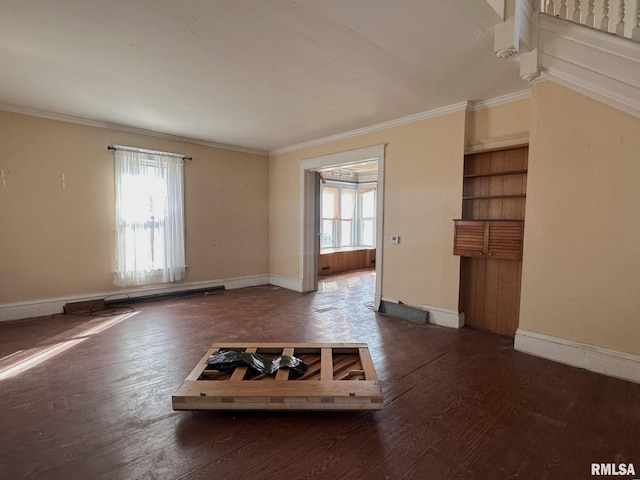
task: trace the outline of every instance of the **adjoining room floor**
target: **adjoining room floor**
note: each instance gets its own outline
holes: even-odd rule
[[[272,286],[255,287],[214,294],[133,305],[135,311],[113,316],[57,316],[0,324],[0,478],[79,479],[292,479],[307,478],[338,479],[591,479],[591,463],[633,463],[640,478],[640,385],[576,369],[513,351],[512,339],[476,330],[457,330],[410,322],[372,312],[374,271],[358,271],[322,280],[317,293],[302,294]],[[373,412],[173,412],[170,397],[213,342],[367,342],[384,392],[384,410]]]

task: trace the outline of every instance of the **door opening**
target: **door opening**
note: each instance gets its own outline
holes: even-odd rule
[[[318,256],[320,252],[320,187],[321,183],[320,172],[328,172],[334,169],[357,171],[359,166],[377,164],[377,180],[376,189],[377,195],[375,213],[375,262],[376,278],[374,298],[374,309],[378,309],[382,294],[382,266],[383,212],[384,172],[384,144],[300,161],[301,189],[302,194],[301,211],[301,223],[300,248],[301,254],[300,267],[302,278],[302,291],[315,291],[318,287]]]

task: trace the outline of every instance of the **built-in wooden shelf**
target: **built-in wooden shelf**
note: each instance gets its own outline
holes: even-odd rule
[[[524,174],[528,173],[526,169],[519,170],[506,171],[496,172],[488,172],[482,173],[466,174],[462,176],[465,178],[472,178],[485,177],[502,176]]]
[[[472,220],[468,220],[464,219],[460,218],[462,219],[455,219],[452,221],[457,222],[462,222],[466,221],[468,222],[472,221],[477,222],[489,222],[487,221],[499,223],[500,222],[522,222],[522,220],[521,219],[511,218],[500,219],[484,218],[477,218]]]
[[[464,195],[463,200],[468,200],[489,199],[494,199],[517,198],[525,198],[527,194],[510,194],[508,195],[497,195],[475,196],[465,196]]]
[[[459,310],[465,314],[465,324],[474,327],[513,337],[518,327],[526,198],[526,188],[528,177],[528,147],[516,147],[499,150],[469,154],[464,157],[461,219],[454,220],[454,237],[453,254],[460,256],[460,279]]]

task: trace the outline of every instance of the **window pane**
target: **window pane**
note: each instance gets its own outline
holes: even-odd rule
[[[116,184],[116,265],[114,283],[120,286],[141,285],[154,283],[180,281],[184,276],[185,254],[184,250],[183,167],[182,160],[156,155],[117,149],[114,155],[116,162],[115,176]]]
[[[367,246],[374,246],[374,223],[373,219],[363,219],[362,224],[362,245]]]
[[[341,231],[340,232],[340,246],[344,247],[345,246],[352,246],[352,227],[353,221],[341,221],[340,224]]]
[[[355,190],[347,189],[343,189],[341,199],[341,214],[340,216],[341,220],[352,220],[354,216],[355,198]]]
[[[338,219],[338,204],[337,199],[338,191],[336,188],[326,187],[322,187],[322,194],[321,217],[324,219]]]
[[[321,248],[329,248],[335,246],[334,231],[333,233],[334,220],[322,220],[321,244]]]
[[[375,190],[370,190],[361,194],[362,210],[362,218],[375,218]]]

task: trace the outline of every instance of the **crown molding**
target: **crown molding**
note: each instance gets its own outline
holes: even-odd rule
[[[180,142],[245,153],[265,156],[269,154],[269,151],[203,140],[134,127],[108,122],[90,119],[81,117],[44,111],[0,103],[0,111],[3,111],[59,121],[75,124],[100,128],[109,129],[122,132],[150,136]]]
[[[531,88],[513,93],[500,96],[492,99],[476,101],[477,102],[470,102],[470,111],[475,111],[487,108],[494,107],[530,98],[531,94]]]
[[[467,101],[443,107],[385,122],[335,135],[330,136],[270,151],[268,155],[273,156],[307,148],[321,145],[362,135],[386,129],[411,123],[418,121],[443,115],[461,111],[468,109],[468,102]]]
[[[273,156],[283,154],[302,149],[321,145],[353,137],[419,121],[464,110],[473,111],[505,104],[521,100],[530,98],[531,92],[530,87],[528,89],[487,100],[473,102],[469,101],[462,102],[443,107],[385,122],[347,132],[281,148],[270,151],[268,155]]]

